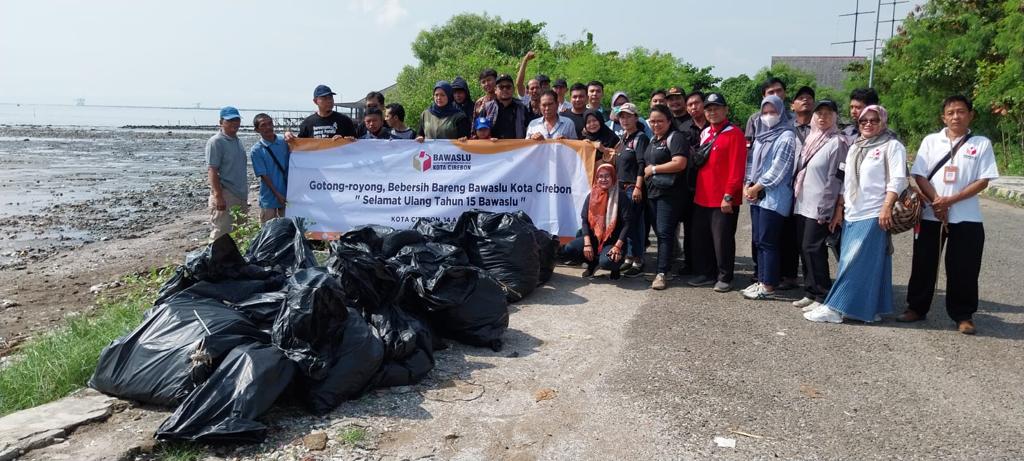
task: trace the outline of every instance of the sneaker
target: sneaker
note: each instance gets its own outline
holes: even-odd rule
[[[813,322],[826,323],[843,323],[843,318],[842,314],[834,310],[823,304],[821,304],[814,310],[804,313],[803,315],[805,319]]]
[[[584,278],[592,278],[594,277],[595,269],[593,268],[589,268],[589,267],[580,275]]]
[[[633,258],[631,257],[626,257],[620,267],[620,271],[625,271],[629,269],[633,266]]]
[[[659,273],[653,276],[650,276],[646,277],[647,282],[648,281],[652,281],[652,282],[656,279],[658,275],[662,276],[666,282],[671,281],[675,279],[675,276],[670,272],[668,273]]]
[[[776,292],[774,291],[767,291],[764,287],[764,285],[760,285],[756,290],[748,292],[743,292],[742,295],[744,298],[752,300],[770,300],[777,299]]]
[[[750,285],[742,290],[741,289],[741,293],[754,292],[760,288],[760,284],[759,282],[755,282]]]
[[[732,288],[731,283],[721,281],[717,281],[712,289],[716,292],[721,293],[729,292]]]
[[[655,277],[652,283],[651,288],[655,290],[663,290],[667,288],[666,281],[666,277],[664,273],[658,273]]]
[[[635,264],[632,264],[629,268],[622,271],[623,276],[631,278],[639,276],[643,273],[641,268]]]
[[[822,305],[821,303],[817,302],[813,302],[813,303],[802,308],[801,310],[805,313],[813,311],[821,307]]]
[[[702,287],[711,285],[715,283],[715,280],[702,275],[694,278],[688,281],[687,284],[693,287]]]
[[[807,307],[815,302],[814,299],[812,299],[808,297],[804,297],[798,301],[794,301],[792,304],[794,307],[801,308]]]

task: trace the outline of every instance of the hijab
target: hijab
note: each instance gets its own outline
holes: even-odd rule
[[[771,127],[769,127],[761,120],[760,116],[755,119],[755,139],[760,142],[766,144],[770,144],[782,134],[787,131],[795,131],[795,127],[792,115],[785,109],[783,101],[778,96],[772,95],[768,95],[763,98],[759,108],[763,108],[765,104],[771,104],[776,110],[780,118],[778,123]]]
[[[605,241],[611,236],[617,225],[619,190],[616,186],[617,174],[614,165],[605,162],[599,166],[595,172],[589,199],[588,212],[588,222],[597,240],[597,246],[598,252],[602,251]],[[597,176],[603,170],[609,170],[611,177],[611,184],[606,190],[597,185]]]
[[[454,94],[454,90],[460,89],[466,92],[466,101],[460,105],[454,101],[454,96],[449,104],[454,103],[465,113],[469,119],[473,119],[473,112],[475,107],[475,103],[473,99],[467,81],[460,76],[456,76],[453,80],[451,84],[453,91],[453,96]]]
[[[823,147],[833,139],[839,139],[839,152],[846,152],[848,149],[845,136],[842,136],[838,128],[838,113],[834,116],[832,125],[823,130],[820,129],[818,122],[820,119],[818,112],[814,112],[810,122],[811,130],[806,139],[799,160],[798,166],[799,170],[794,182],[794,194],[798,196],[802,188],[803,181],[806,174],[806,166],[814,155]]]
[[[864,136],[862,129],[847,157],[847,165],[852,165],[854,175],[846,175],[852,179],[849,189],[851,196],[851,201],[856,199],[859,193],[859,184],[860,168],[869,151],[889,145],[889,141],[896,138],[888,128],[887,122],[888,116],[887,111],[882,105],[870,105],[863,110],[858,118],[858,122],[866,117],[869,112],[873,112],[880,118],[878,134],[869,138]],[[888,147],[881,152],[884,157],[888,157]]]
[[[588,109],[583,116],[583,120],[582,139],[590,141],[599,141],[604,147],[613,148],[618,144],[619,139],[612,130],[606,125],[605,120],[601,112],[593,109]],[[600,129],[595,133],[589,132],[586,128],[586,124],[590,117],[596,118],[599,123]]]
[[[429,109],[431,113],[439,118],[445,118],[463,111],[454,102],[452,85],[445,81],[442,80],[437,82],[434,87],[434,91],[440,88],[444,91],[448,99],[448,103],[443,106],[439,106],[435,103],[432,103]]]

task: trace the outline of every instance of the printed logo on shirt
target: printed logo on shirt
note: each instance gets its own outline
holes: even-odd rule
[[[879,159],[881,156],[881,150],[880,148],[876,148],[875,150],[871,152],[870,156],[875,159]]]
[[[969,156],[973,157],[977,155],[978,151],[978,149],[974,146],[968,146],[966,150],[966,152]]]

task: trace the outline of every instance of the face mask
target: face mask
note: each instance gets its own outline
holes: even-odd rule
[[[780,115],[774,114],[770,115],[766,114],[760,116],[761,121],[768,127],[771,128],[778,124],[780,120]]]

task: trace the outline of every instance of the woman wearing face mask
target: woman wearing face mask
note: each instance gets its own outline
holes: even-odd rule
[[[906,166],[906,149],[887,128],[887,112],[881,105],[870,105],[863,110],[858,119],[859,136],[845,157],[843,193],[831,222],[832,226],[843,225],[843,239],[837,277],[823,303],[812,304],[809,312],[804,313],[805,319],[816,322],[841,323],[845,317],[867,322],[881,321],[881,315],[891,313],[893,309],[891,243],[888,231],[892,225],[892,207],[898,196],[908,185]]]
[[[784,220],[791,212],[793,199],[792,182],[797,141],[793,121],[785,109],[782,101],[778,96],[770,95],[761,100],[761,117],[756,121],[756,136],[752,146],[745,181],[744,195],[751,204],[751,218],[754,244],[757,250],[758,273],[757,278],[758,282],[743,290],[742,294],[746,299],[762,300],[775,298],[775,287],[779,284],[780,268],[779,248]]]
[[[599,111],[593,110],[587,110],[584,114],[584,128],[582,132],[582,139],[592,142],[597,150],[596,155],[598,164],[604,159],[607,161],[611,159],[619,142],[619,138],[605,125],[603,117]]]
[[[454,104],[452,86],[446,81],[438,81],[434,88],[433,104],[427,109],[422,112],[417,132],[417,141],[422,142],[425,138],[434,139],[456,139],[470,136],[470,121],[462,110]]]
[[[681,188],[685,186],[682,173],[686,169],[690,151],[690,146],[686,137],[672,130],[672,114],[667,106],[657,105],[652,108],[648,121],[652,128],[654,135],[644,155],[643,181],[647,190],[647,203],[657,238],[657,272],[650,288],[661,291],[667,287],[667,277],[671,268],[671,260],[676,239],[676,230],[679,220],[679,213]]]
[[[585,199],[581,214],[582,222],[582,235],[565,246],[564,250],[565,256],[577,260],[581,259],[585,261],[587,267],[581,276],[591,278],[598,267],[611,271],[610,278],[614,280],[620,278],[620,269],[627,239],[630,231],[633,208],[631,199],[616,183],[616,170],[612,164],[604,163],[597,168],[591,192]]]
[[[640,129],[638,122],[639,118],[636,106],[631,103],[625,103],[619,109],[619,121],[624,129],[620,144],[621,149],[615,156],[615,163],[618,174],[618,185],[631,199],[635,207],[634,220],[628,240],[628,252],[621,269],[628,278],[642,274],[646,227],[643,211],[645,207],[643,192],[643,178],[642,171],[645,166],[643,156],[650,141],[649,137]]]
[[[811,128],[798,159],[796,175],[794,181],[794,216],[804,270],[804,283],[806,294],[802,299],[793,303],[795,307],[806,308],[815,302],[823,302],[831,286],[826,240],[834,227],[830,225],[842,184],[837,175],[840,162],[845,158],[848,148],[845,138],[837,128],[838,108],[835,102],[826,99],[816,103],[810,123]]]

